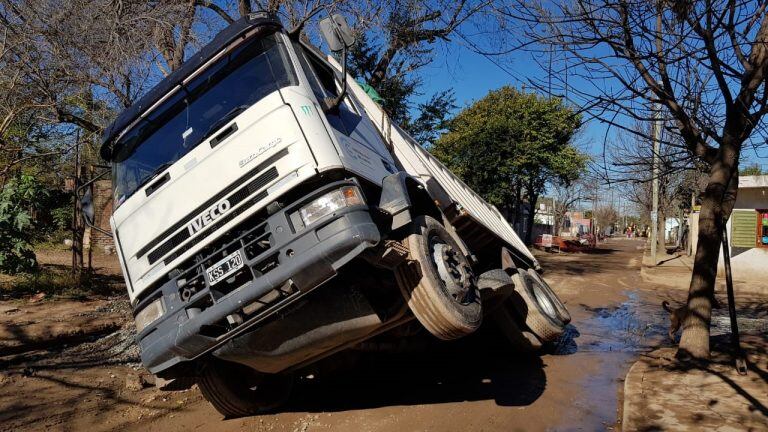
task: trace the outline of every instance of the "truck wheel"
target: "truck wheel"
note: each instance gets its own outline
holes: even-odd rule
[[[559,319],[565,324],[571,323],[571,316],[565,305],[562,302],[549,285],[540,274],[533,269],[528,269],[528,273],[542,285],[544,289],[548,292],[556,309],[557,314]]]
[[[483,297],[483,308],[486,314],[490,314],[490,318],[511,346],[514,351],[522,353],[530,353],[538,351],[542,346],[542,342],[532,333],[527,329],[517,316],[513,302],[509,297],[515,295],[515,287],[523,283],[519,272],[515,271],[511,276],[501,269],[493,269],[479,275],[477,284]]]
[[[530,331],[524,330],[525,326],[519,323],[512,302],[508,299],[501,304],[493,313],[491,317],[499,330],[507,340],[514,351],[522,353],[532,353],[541,349],[543,345],[541,341]]]
[[[410,308],[420,323],[433,335],[444,340],[452,340],[474,332],[482,323],[482,308],[480,295],[469,262],[463,254],[457,242],[445,228],[436,220],[428,216],[418,216],[412,223],[413,230],[406,240],[409,251],[409,259],[396,269],[396,277],[401,290]]]
[[[477,284],[482,300],[483,310],[486,315],[490,314],[497,308],[501,307],[505,299],[509,297],[514,291],[514,286],[518,283],[513,279],[519,277],[517,273],[514,274],[514,278],[510,276],[502,269],[493,269],[485,272],[477,277]]]
[[[526,326],[543,342],[552,342],[561,336],[564,331],[565,323],[559,318],[554,300],[555,296],[547,286],[541,282],[541,278],[534,278],[527,270],[519,270],[521,284],[515,286],[515,290],[518,295],[514,295],[510,298],[517,313],[524,321]]]
[[[215,359],[206,364],[198,379],[197,384],[206,400],[213,405],[215,409],[228,418],[234,418],[258,414],[273,410],[285,402],[289,397],[293,382],[289,375],[276,375],[260,373],[246,366],[231,362]]]

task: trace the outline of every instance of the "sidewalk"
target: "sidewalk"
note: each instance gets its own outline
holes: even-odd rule
[[[681,368],[674,360],[674,348],[662,348],[645,355],[631,367],[625,381],[622,430],[630,431],[763,431],[768,429],[768,343],[765,337],[750,335],[742,337],[742,346],[747,350],[749,371],[746,376],[739,376],[733,366],[733,360],[728,351],[728,335],[713,338],[713,361],[709,366]]]
[[[643,264],[641,268],[641,276],[646,283],[681,289],[687,291],[690,283],[694,258],[685,254],[669,255],[657,255],[657,266],[653,267],[649,252],[645,251],[643,258]],[[753,278],[742,279],[738,273],[734,273],[734,291],[737,295],[742,294],[749,294],[768,295],[768,280],[757,280]],[[725,293],[725,275],[718,273],[715,291],[718,293]]]

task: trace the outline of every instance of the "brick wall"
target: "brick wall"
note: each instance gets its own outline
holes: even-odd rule
[[[95,225],[106,231],[111,232],[109,221],[113,208],[112,183],[110,179],[96,181],[93,186],[93,194],[95,214]],[[112,238],[96,230],[92,230],[92,242],[94,246],[102,250],[115,248]]]

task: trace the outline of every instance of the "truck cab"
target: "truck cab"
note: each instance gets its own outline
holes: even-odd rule
[[[438,201],[444,194],[405,171],[380,126],[365,107],[364,93],[345,91],[344,79],[335,63],[267,13],[257,12],[237,20],[121,115],[105,131],[100,155],[113,165],[114,207],[111,224],[136,323],[142,362],[150,372],[166,378],[193,377],[210,402],[226,416],[247,415],[274,407],[285,394],[291,372],[327,356],[414,320],[444,340],[473,332],[482,322],[482,304],[474,269],[486,269],[501,264],[480,264],[450,223]],[[536,264],[516,257],[517,264]]]

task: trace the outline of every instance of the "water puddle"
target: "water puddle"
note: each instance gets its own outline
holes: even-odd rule
[[[663,310],[658,299],[650,300],[637,291],[626,291],[627,300],[615,307],[592,307],[581,305],[588,315],[574,320],[574,324],[568,325],[565,332],[554,348],[553,354],[566,355],[578,352],[640,352],[672,344],[667,335],[669,323],[669,314]],[[727,307],[713,310],[711,330],[711,336],[730,334],[730,322]],[[740,332],[756,334],[768,334],[768,320],[748,317],[737,317]]]
[[[589,352],[631,352],[644,351],[664,343],[667,330],[667,313],[658,305],[642,301],[640,296],[637,292],[629,291],[624,293],[628,299],[616,307],[596,307],[582,306],[588,313],[587,317],[575,321],[577,326],[569,325],[556,346],[554,353],[561,355],[571,354],[578,351]]]

